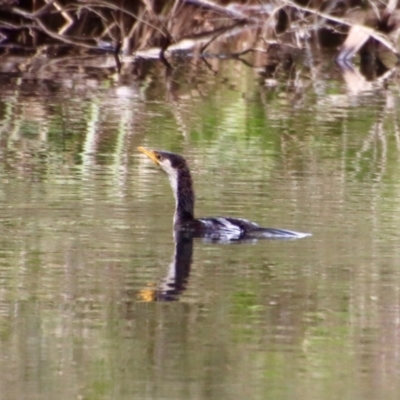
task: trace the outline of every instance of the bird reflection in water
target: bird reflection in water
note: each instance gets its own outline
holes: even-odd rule
[[[193,236],[180,232],[175,232],[174,236],[175,246],[174,257],[168,268],[168,271],[165,277],[157,287],[144,289],[139,292],[138,296],[139,300],[147,302],[154,301],[176,301],[185,290],[187,285],[191,267],[193,250]]]
[[[194,235],[187,232],[174,231],[174,236],[175,248],[173,261],[169,264],[167,274],[158,285],[150,285],[145,289],[140,290],[138,296],[138,300],[143,302],[166,301],[177,301],[186,289],[188,284],[192,262]],[[207,239],[203,238],[203,242],[209,243],[228,244],[253,243],[259,241],[256,239],[245,239],[231,240]]]
[[[194,236],[190,233],[184,232],[174,231],[174,237],[175,247],[174,256],[172,262],[169,264],[167,274],[158,285],[149,285],[148,288],[140,290],[138,297],[139,301],[145,302],[162,301],[177,301],[186,289],[188,284],[192,261]],[[258,240],[254,239],[243,239],[241,240],[230,241],[228,242],[234,244],[254,242]],[[226,244],[227,240],[215,240],[203,239],[203,241],[215,243]]]

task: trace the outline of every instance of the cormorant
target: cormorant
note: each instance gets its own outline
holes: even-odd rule
[[[280,229],[261,227],[257,224],[244,219],[226,217],[194,218],[194,206],[195,200],[192,180],[189,168],[185,159],[180,155],[165,151],[149,150],[138,146],[138,150],[147,156],[167,173],[175,199],[175,210],[173,222],[175,231],[184,232],[193,237],[199,237],[211,240],[222,241],[248,240],[265,238],[274,239],[297,239],[306,237],[312,235],[309,233],[305,233]]]

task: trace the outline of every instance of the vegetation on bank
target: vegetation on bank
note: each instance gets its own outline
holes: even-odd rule
[[[229,2],[221,0],[140,0],[136,1],[86,0],[0,0],[0,46],[3,52],[22,50],[35,52],[39,51],[54,55],[73,50],[86,51],[104,51],[124,55],[138,55],[142,57],[164,57],[167,51],[186,51],[196,48],[203,54],[212,44],[222,40],[226,43],[242,39],[241,34],[250,27],[254,33],[250,42],[243,52],[269,48],[273,44],[285,44],[300,49],[305,40],[316,37],[322,46],[340,47],[337,59],[349,60],[359,51],[375,56],[380,47],[397,55],[396,39],[400,22],[400,14],[397,8],[397,0],[389,0],[387,4],[374,0],[331,0],[291,1],[243,0],[239,2]]]

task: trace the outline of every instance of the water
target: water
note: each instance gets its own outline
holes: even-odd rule
[[[321,69],[298,66],[296,78],[265,82],[254,69],[236,61],[211,60],[211,70],[204,64],[184,64],[167,79],[161,65],[155,64],[142,80],[132,78],[128,68],[122,75],[83,66],[54,69],[45,63],[36,74],[25,72],[2,73],[0,103],[0,221],[2,232],[0,247],[0,399],[138,398],[143,399],[397,399],[399,390],[400,346],[398,335],[400,317],[399,182],[398,92],[395,75],[387,86],[377,84],[357,92],[326,59]],[[171,229],[174,203],[166,176],[135,149],[139,145],[183,153],[191,166],[197,194],[196,215],[244,217],[265,226],[313,232],[313,237],[298,241],[266,241],[226,245],[195,240],[187,244],[178,287],[172,286],[175,245]]]

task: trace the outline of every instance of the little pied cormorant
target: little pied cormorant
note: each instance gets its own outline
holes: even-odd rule
[[[194,237],[199,237],[212,240],[223,241],[233,241],[237,240],[269,238],[272,239],[297,239],[311,236],[311,234],[279,229],[269,228],[262,228],[257,224],[244,219],[225,217],[199,218],[194,218],[194,193],[190,171],[185,159],[180,155],[165,151],[161,151],[149,150],[138,146],[138,150],[147,156],[167,173],[175,199],[174,230],[181,232],[186,232]]]

